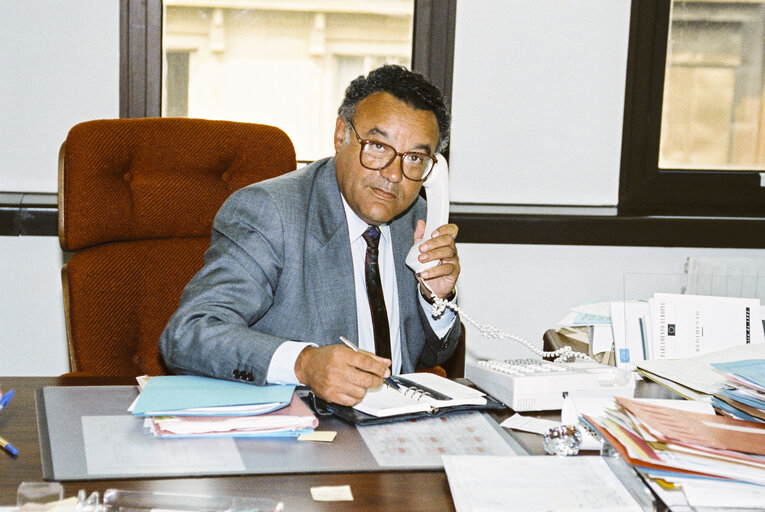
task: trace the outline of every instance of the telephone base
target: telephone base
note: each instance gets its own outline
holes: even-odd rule
[[[586,391],[589,395],[608,396],[634,396],[635,380],[631,372],[613,367],[592,362],[554,363],[538,359],[519,359],[521,360],[467,362],[465,376],[478,387],[515,411],[561,410],[565,392]]]

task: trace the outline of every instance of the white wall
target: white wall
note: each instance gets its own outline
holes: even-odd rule
[[[119,1],[89,0],[13,0],[0,3],[0,119],[0,191],[57,192],[57,152],[71,126],[81,121],[107,117],[119,117]]]
[[[527,245],[459,244],[462,272],[458,287],[460,307],[479,323],[488,324],[525,339],[541,349],[543,331],[553,327],[574,306],[594,302],[628,299],[644,299],[656,292],[680,293],[679,285],[685,283],[684,264],[688,256],[765,258],[765,250],[640,247],[606,247]],[[527,357],[532,353],[513,341],[497,341],[484,339],[479,331],[468,324],[466,333],[467,359]]]
[[[629,26],[630,0],[544,0],[471,0],[457,2],[452,110],[453,124],[450,148],[450,165],[452,201],[471,203],[574,205],[613,205],[617,204],[624,94]]]
[[[0,252],[2,259],[0,270],[0,376],[29,375],[58,375],[69,370],[61,288],[60,271],[62,263],[61,252],[56,237],[18,237],[0,236]]]
[[[119,117],[119,0],[12,0],[0,2],[0,180],[0,191],[56,192],[58,150],[71,126],[79,122],[96,118]],[[56,237],[22,237],[0,236],[0,366],[0,375],[56,375],[69,370],[60,280],[62,257]]]

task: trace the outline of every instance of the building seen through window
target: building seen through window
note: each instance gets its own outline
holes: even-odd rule
[[[385,63],[400,64],[409,67],[411,62],[414,0],[283,0],[279,2],[260,0],[165,0],[163,6],[163,66],[162,115],[230,120],[274,125],[280,127],[292,138],[299,160],[308,161],[334,153],[332,137],[337,110],[347,85],[353,78]]]
[[[740,2],[705,0],[672,0],[661,124],[659,169],[729,170],[750,170],[761,171],[765,169],[765,92],[763,88],[765,36],[765,0]]]

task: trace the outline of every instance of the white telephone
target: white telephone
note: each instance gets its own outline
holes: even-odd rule
[[[582,359],[588,362],[569,363],[565,365],[543,361],[525,361],[520,371],[498,371],[498,367],[510,365],[511,362],[484,361],[477,364],[468,364],[466,370],[468,378],[475,379],[474,383],[491,394],[497,393],[499,399],[522,410],[545,408],[559,408],[562,401],[562,392],[583,388],[592,389],[605,387],[607,392],[615,391],[628,394],[634,389],[634,382],[630,375],[620,375],[619,386],[604,385],[604,374],[612,381],[616,368],[596,363],[584,354],[571,351],[570,346],[551,352],[543,352],[524,339],[502,331],[489,325],[476,322],[453,302],[438,298],[434,295],[432,314],[437,317],[447,308],[459,313],[462,319],[476,327],[486,339],[512,339],[519,342],[541,357],[555,357],[561,359]],[[406,263],[416,274],[437,265],[438,261],[422,263],[418,260],[420,244],[431,238],[433,231],[448,222],[449,210],[449,187],[448,166],[445,158],[437,153],[437,161],[431,174],[423,184],[426,192],[428,206],[425,231],[422,241],[414,244],[407,255]],[[556,379],[550,379],[551,371],[556,371]],[[426,282],[421,281],[424,286],[429,289]],[[548,384],[540,387],[541,381]],[[531,373],[537,374],[532,378]]]
[[[412,246],[406,258],[405,262],[414,272],[418,273],[437,265],[439,261],[431,261],[423,264],[418,260],[420,244],[430,239],[433,232],[439,227],[448,223],[449,209],[449,189],[448,166],[445,158],[440,154],[436,154],[437,161],[432,171],[423,184],[426,193],[428,206],[427,211],[425,232],[422,240]]]

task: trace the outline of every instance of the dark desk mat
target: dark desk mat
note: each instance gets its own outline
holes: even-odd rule
[[[135,418],[126,410],[138,394],[136,386],[73,386],[69,387],[45,387],[36,391],[37,417],[44,479],[61,481],[124,478],[205,476],[222,475],[385,471],[401,469],[410,470],[440,470],[443,466],[430,466],[398,468],[378,465],[355,426],[338,418],[320,418],[319,430],[337,431],[337,437],[333,443],[303,442],[290,438],[230,439],[156,439],[143,426],[142,419]],[[486,417],[515,453],[525,454],[523,448],[493,420]],[[193,464],[193,455],[209,453],[210,464]],[[108,453],[107,470],[98,471],[105,465],[93,464],[93,458]],[[110,425],[117,426],[93,436],[93,425]],[[219,454],[238,452],[234,459]],[[86,444],[85,424],[89,430]],[[136,457],[145,462],[136,465]],[[232,442],[237,450],[230,450]]]

